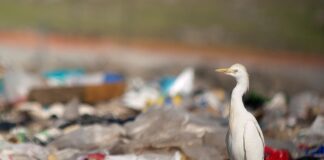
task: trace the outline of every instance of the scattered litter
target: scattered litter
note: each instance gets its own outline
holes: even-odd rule
[[[68,133],[57,138],[52,142],[49,145],[54,147],[60,149],[72,148],[82,150],[90,150],[104,148],[108,149],[113,147],[115,145],[121,140],[121,136],[125,134],[125,130],[121,127],[117,125],[104,126],[102,125],[91,125],[89,126],[85,126]]]
[[[41,76],[20,71],[9,71],[0,76],[0,158],[11,160],[37,160],[41,159],[54,160],[172,160],[220,160],[228,158],[226,152],[225,137],[227,130],[230,101],[229,94],[226,90],[209,86],[199,86],[194,84],[200,81],[195,78],[194,68],[187,68],[177,76],[163,76],[148,80],[140,78],[128,78],[121,74],[113,72],[100,72],[88,73],[83,69],[65,69],[46,72]],[[265,148],[266,160],[316,159],[323,159],[324,130],[323,105],[323,97],[311,92],[304,92],[290,96],[278,91],[269,102],[267,97],[252,91],[247,94],[244,100],[248,107],[258,118],[268,146]]]
[[[170,96],[183,95],[189,95],[191,94],[193,89],[194,89],[194,69],[192,68],[187,68],[175,79],[174,83],[170,86],[169,93]]]
[[[292,160],[291,156],[288,150],[283,150],[285,149],[280,150],[274,149],[268,146],[265,146],[265,160]]]

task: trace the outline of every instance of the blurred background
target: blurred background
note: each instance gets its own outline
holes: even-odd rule
[[[296,87],[305,87],[323,92],[323,85],[319,85],[323,80],[323,75],[319,74],[323,67],[324,37],[324,20],[323,1],[319,0],[309,1],[301,0],[269,1],[239,1],[205,0],[201,1],[165,0],[150,1],[146,0],[96,0],[92,1],[80,0],[2,0],[0,7],[0,32],[2,62],[11,64],[16,62],[22,65],[22,60],[28,64],[23,68],[45,69],[51,65],[58,66],[62,64],[52,64],[44,61],[56,61],[48,57],[52,55],[61,61],[67,61],[65,65],[71,65],[78,62],[82,62],[78,65],[86,65],[97,68],[111,66],[111,61],[115,61],[137,65],[148,65],[154,59],[162,65],[162,60],[156,57],[165,57],[167,66],[174,65],[205,65],[209,64],[214,67],[220,64],[227,65],[238,62],[247,65],[254,65],[251,70],[257,70],[263,69],[260,74],[268,72],[282,76],[291,77]],[[83,63],[80,59],[90,56],[95,58],[93,66],[89,62]],[[296,91],[293,87],[281,84],[280,89]],[[85,54],[78,58],[72,57],[81,52]],[[275,81],[271,77],[264,78],[264,81]],[[180,59],[175,63],[170,62],[177,60],[168,57],[177,57]],[[72,59],[78,59],[77,62],[70,62],[68,56]],[[31,53],[20,56],[21,52]],[[203,70],[209,74],[214,74],[209,71]],[[276,73],[284,70],[288,70],[283,73]],[[138,59],[127,58],[132,56]],[[34,61],[41,62],[35,65]],[[90,58],[84,58],[88,62]],[[120,66],[125,67],[124,63]]]
[[[244,101],[261,121],[266,104],[273,102],[275,106],[286,107],[282,113],[265,118],[261,127],[270,133],[266,135],[274,139],[291,141],[299,133],[298,129],[310,126],[315,118],[323,114],[324,108],[324,0],[318,0],[200,0],[34,0],[0,0],[0,58],[1,74],[0,78],[1,110],[7,110],[9,106],[17,106],[30,101],[36,101],[46,106],[58,102],[66,103],[76,97],[79,101],[94,105],[104,101],[110,103],[111,99],[126,98],[132,87],[138,88],[153,87],[163,97],[170,97],[167,86],[172,85],[181,71],[194,72],[193,78],[183,80],[184,88],[194,88],[188,93],[179,92],[182,100],[194,106],[192,101],[188,101],[183,97],[202,95],[207,90],[217,90],[216,98],[220,93],[228,100],[235,81],[230,77],[215,73],[214,68],[227,67],[235,63],[240,63],[246,66],[250,75],[250,89]],[[130,99],[136,99],[143,96],[143,102],[133,102],[119,104],[137,110],[142,110],[159,99],[145,96],[141,94]],[[302,156],[295,149],[297,143],[287,147],[294,157]],[[121,83],[117,88],[99,86],[106,83],[110,84]],[[272,126],[267,125],[271,119],[282,119]],[[12,122],[5,118],[8,113],[3,111],[1,115],[3,121]],[[277,135],[275,128],[281,126],[282,134]],[[310,146],[323,146],[323,140],[318,144],[306,144]],[[277,95],[282,98],[278,101],[272,99]],[[217,110],[224,118],[226,114],[221,110]],[[144,89],[143,94],[154,94]],[[49,127],[45,125],[34,133]],[[98,87],[95,89],[88,89],[94,86]],[[194,83],[188,82],[195,78]],[[158,88],[155,83],[161,83]],[[273,146],[286,146],[281,144]]]

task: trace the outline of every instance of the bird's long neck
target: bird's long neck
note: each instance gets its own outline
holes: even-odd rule
[[[233,90],[232,93],[231,98],[230,115],[229,115],[231,120],[234,117],[238,116],[238,114],[246,112],[246,110],[244,106],[242,98],[245,92],[247,91],[249,83],[248,78],[237,79],[237,84]]]

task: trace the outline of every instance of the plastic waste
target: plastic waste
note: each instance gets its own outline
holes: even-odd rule
[[[186,156],[193,159],[202,160],[215,160],[215,157],[222,159],[221,151],[225,151],[226,146],[225,145],[224,140],[226,133],[226,128],[221,126],[218,121],[203,118],[192,115],[180,108],[170,107],[153,107],[143,114],[139,115],[134,122],[130,122],[125,125],[128,135],[131,140],[127,145],[130,151],[139,150],[146,148],[166,149],[169,148],[178,148],[182,150]]]
[[[124,77],[120,74],[116,73],[106,73],[104,77],[104,81],[103,79],[104,83],[114,84],[112,83],[119,83],[123,81],[124,81]]]
[[[203,107],[210,107],[219,112],[220,113],[222,113],[224,109],[224,106],[225,94],[223,90],[212,90],[210,91],[201,91],[200,93],[196,94],[194,98],[196,106]]]
[[[76,149],[66,148],[68,149],[64,149],[56,152],[55,155],[57,159],[58,160],[76,160],[80,155],[81,153],[82,152]]]
[[[88,154],[85,159],[88,160],[105,160],[106,156],[106,154],[100,153],[90,153],[92,154]]]
[[[104,83],[109,84],[119,83],[124,81],[124,77],[121,74],[117,73],[103,73],[99,72],[97,73],[85,74],[79,77],[79,79],[77,83],[75,84],[80,85],[91,85],[106,84]]]
[[[148,86],[144,86],[142,87],[137,89],[133,89],[127,92],[123,97],[123,101],[125,105],[126,106],[133,109],[138,110],[144,110],[148,103],[149,103],[157,100],[159,96],[159,91],[156,89],[152,87]]]
[[[303,92],[301,93],[296,95],[292,97],[289,106],[289,112],[290,116],[295,117],[298,119],[305,120],[307,120],[311,117],[309,117],[312,110],[313,109],[319,106],[319,100],[320,100],[318,95],[314,93],[310,92]]]
[[[318,115],[312,124],[311,127],[305,130],[304,129],[304,133],[303,131],[302,134],[315,135],[319,135],[324,137],[324,116],[320,115]]]
[[[267,103],[266,103],[264,108],[267,112],[267,113],[271,112],[272,113],[278,114],[278,116],[282,116],[286,114],[287,112],[288,107],[287,104],[286,98],[284,94],[285,93],[280,92],[278,93],[276,93],[271,100]]]
[[[289,122],[286,118],[286,116],[288,108],[285,96],[283,93],[279,92],[280,93],[276,93],[270,101],[265,104],[263,117],[262,117],[261,121],[261,125],[264,131],[270,132],[273,133],[273,132],[278,133],[278,131],[285,132],[285,129],[286,131],[287,127],[294,126],[293,122],[289,123],[287,122]]]
[[[34,138],[33,141],[39,144],[44,145],[45,145],[52,141],[56,138],[62,135],[63,134],[61,130],[57,128],[50,128],[52,129],[48,129],[41,132],[35,135],[34,134]]]
[[[165,76],[167,77],[162,77],[159,81],[160,89],[163,95],[168,95],[169,91],[171,87],[174,83],[176,78],[171,76]]]
[[[27,128],[20,127],[19,127],[12,129],[10,132],[10,134],[14,136],[12,140],[16,142],[17,143],[22,143],[27,142],[28,138],[27,136],[28,132],[26,129]]]
[[[26,73],[26,72],[18,70],[9,70],[5,73],[3,81],[4,83],[4,88],[6,99],[11,103],[13,103],[25,100],[31,88],[35,87],[40,86],[42,85],[41,81],[38,76]]]
[[[4,81],[2,76],[0,76],[0,95],[3,95],[4,93]]]
[[[20,158],[28,159],[33,160],[42,159],[47,159],[48,155],[49,155],[49,151],[45,148],[41,146],[35,144],[29,143],[24,143],[22,144],[11,144],[7,145],[0,150],[0,157],[8,157],[14,160]]]
[[[103,84],[104,82],[104,73],[98,72],[100,73],[95,73],[87,74],[80,76],[80,78],[78,82],[78,85],[92,85]]]
[[[318,115],[315,120],[311,126],[311,127],[301,130],[296,139],[297,143],[302,144],[304,144],[308,146],[317,146],[323,144],[324,144],[324,118],[322,115]]]
[[[309,148],[305,151],[306,156],[309,156],[319,158],[324,158],[324,146],[323,144],[321,145]]]
[[[52,142],[48,145],[55,147],[59,149],[72,148],[82,150],[91,150],[103,148],[107,149],[111,148],[118,143],[121,137],[121,136],[125,134],[125,130],[121,127],[117,125],[111,125],[107,126],[95,124],[96,125],[85,126],[70,132],[57,138]]]
[[[265,155],[265,160],[292,160],[292,158],[288,150],[282,149],[279,150],[271,148],[272,147],[266,146],[265,147],[265,151],[264,149]]]
[[[48,118],[48,114],[44,111],[42,105],[40,103],[34,102],[22,102],[24,103],[20,103],[17,107],[17,111],[22,112],[27,112],[31,114],[34,118],[39,119],[46,119]]]
[[[110,116],[117,119],[126,119],[130,117],[135,117],[138,113],[138,112],[130,108],[126,107],[124,107],[123,103],[119,100],[113,100],[113,101],[102,103],[97,104],[95,107],[96,111],[97,111],[96,115],[99,116],[103,117],[104,116]]]
[[[172,85],[171,87],[170,85],[169,94],[171,96],[182,95],[186,96],[191,94],[193,89],[194,81],[194,69],[192,68],[187,68],[178,76]]]
[[[108,155],[105,160],[181,160],[185,159],[183,155],[178,151],[173,154],[164,154],[150,153],[146,153],[138,155],[133,154],[119,155]]]
[[[73,120],[78,118],[79,116],[79,103],[80,105],[79,99],[75,98],[73,99],[65,106],[65,110],[63,115],[63,119],[68,120]]]
[[[48,118],[52,117],[54,116],[58,118],[62,118],[64,113],[65,107],[62,103],[55,103],[51,105],[50,104],[48,111],[47,109]]]
[[[0,123],[0,131],[4,131],[7,132],[16,127],[17,125],[17,124],[12,122],[1,120]]]
[[[80,104],[78,110],[79,115],[94,115],[96,114],[96,110],[93,106],[86,104]]]
[[[85,74],[85,71],[82,69],[63,69],[59,70],[56,70],[50,71],[43,73],[44,78],[46,79],[48,87],[49,86],[72,86],[78,83],[79,79]]]

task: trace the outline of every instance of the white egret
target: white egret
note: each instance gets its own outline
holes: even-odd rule
[[[254,116],[249,112],[245,108],[242,99],[243,94],[248,90],[249,84],[249,79],[248,74],[244,66],[240,64],[235,64],[228,68],[216,69],[217,72],[221,72],[234,77],[238,83],[235,87],[232,92],[229,118],[229,128],[226,137],[226,141],[227,149],[229,156],[231,160],[264,160],[264,138],[261,130]]]

